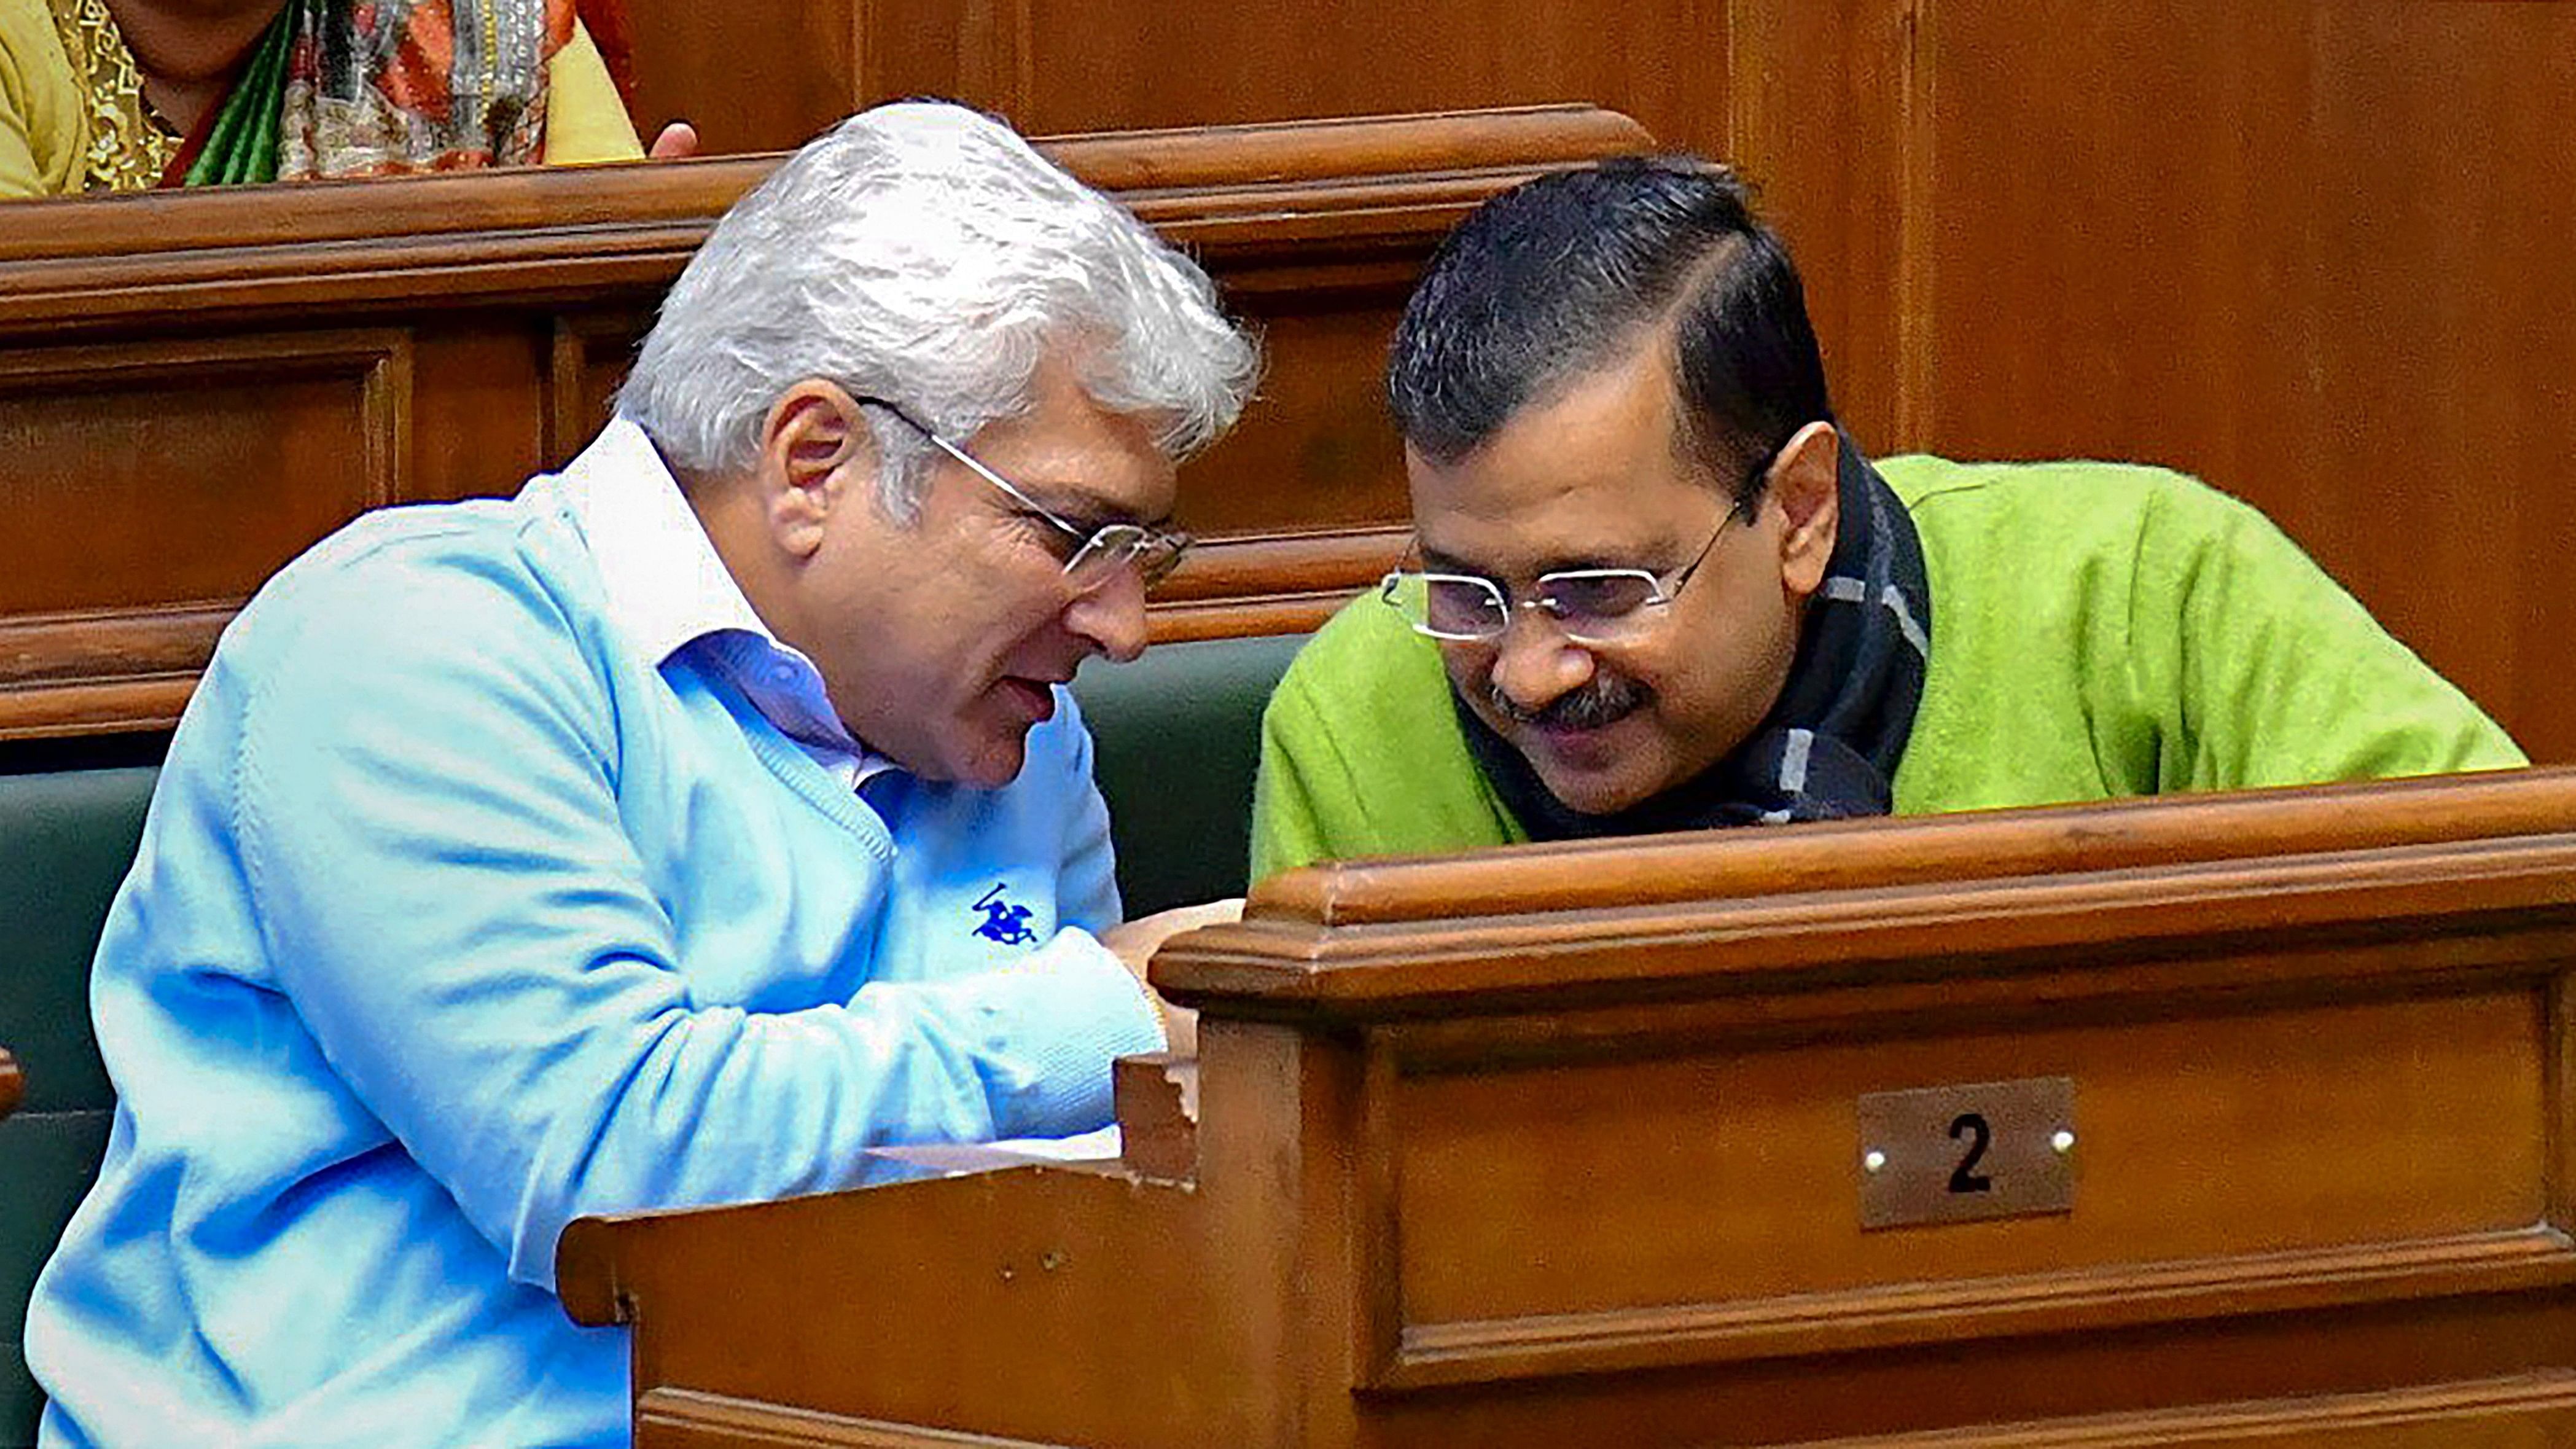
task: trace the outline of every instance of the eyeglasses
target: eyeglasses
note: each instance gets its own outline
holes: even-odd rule
[[[858,404],[881,408],[921,435],[935,447],[1016,502],[1030,514],[1052,526],[1066,543],[1053,551],[1060,555],[1063,575],[1077,593],[1091,593],[1105,586],[1123,568],[1132,567],[1148,589],[1170,575],[1194,540],[1185,532],[1159,530],[1133,523],[1111,523],[1087,531],[1034,501],[1028,494],[891,401],[871,396],[855,397]]]
[[[1649,632],[1660,615],[1654,612],[1670,604],[1709,555],[1720,536],[1747,510],[1744,502],[1735,503],[1692,561],[1664,575],[1637,568],[1576,569],[1539,575],[1527,600],[1511,601],[1494,581],[1475,575],[1400,570],[1384,575],[1379,590],[1382,600],[1402,613],[1417,633],[1445,642],[1485,642],[1501,637],[1517,609],[1534,609],[1551,617],[1569,640],[1587,645],[1629,642]]]

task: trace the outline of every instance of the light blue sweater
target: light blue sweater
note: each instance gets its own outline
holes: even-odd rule
[[[859,1181],[870,1144],[1073,1133],[1108,1119],[1110,1058],[1161,1045],[1151,1004],[1089,931],[1119,918],[1103,807],[1071,697],[1031,737],[1023,775],[998,792],[887,778],[862,803],[747,703],[705,651],[684,647],[657,669],[622,640],[604,609],[599,571],[556,479],[537,479],[517,499],[379,512],[326,541],[275,578],[229,630],[172,744],[136,864],[108,919],[92,986],[100,1043],[121,1098],[102,1174],[39,1283],[29,1314],[28,1359],[47,1392],[46,1444],[616,1444],[628,1439],[626,1334],[573,1327],[550,1290],[557,1234],[574,1216],[815,1192]]]

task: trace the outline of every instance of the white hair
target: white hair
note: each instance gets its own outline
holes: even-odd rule
[[[805,145],[726,213],[672,287],[616,401],[679,470],[710,476],[750,468],[769,406],[794,382],[817,377],[893,403],[944,437],[963,440],[994,420],[1026,412],[1034,368],[1051,347],[1068,346],[1086,392],[1104,408],[1148,420],[1163,451],[1176,461],[1208,445],[1234,423],[1258,370],[1255,345],[1218,312],[1210,279],[1117,204],[1071,178],[998,121],[954,104],[910,102],[870,109]],[[878,492],[894,518],[913,516],[930,445],[896,418],[868,409],[882,460]]]

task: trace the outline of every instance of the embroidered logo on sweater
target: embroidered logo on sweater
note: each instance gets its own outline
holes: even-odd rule
[[[984,920],[974,929],[974,935],[1005,945],[1025,945],[1035,943],[1038,937],[1028,924],[1032,911],[1027,907],[1009,902],[1004,896],[1005,884],[998,883],[974,904],[974,909],[983,912]]]

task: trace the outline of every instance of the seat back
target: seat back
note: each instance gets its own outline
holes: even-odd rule
[[[1157,644],[1132,664],[1089,660],[1072,686],[1096,742],[1095,777],[1108,801],[1124,907],[1130,916],[1245,893],[1253,781],[1258,766],[1261,711],[1305,635],[1288,635]]]
[[[92,1031],[87,989],[91,958],[111,900],[132,861],[156,770],[148,766],[0,775],[0,1038],[23,1069],[25,1096],[16,1112],[0,1122],[0,1449],[33,1446],[41,1401],[23,1360],[24,1312],[33,1281],[98,1170],[115,1101]]]

